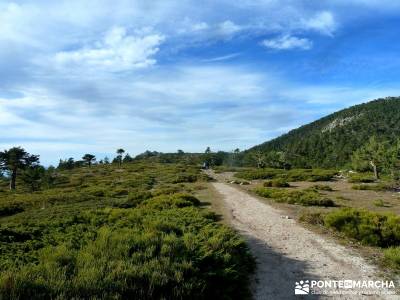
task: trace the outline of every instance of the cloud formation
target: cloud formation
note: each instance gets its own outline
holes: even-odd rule
[[[299,38],[295,36],[285,35],[280,37],[272,39],[267,39],[263,40],[261,44],[266,47],[272,49],[279,50],[283,50],[298,49],[307,50],[311,49],[313,45],[312,41],[311,41],[306,38]]]
[[[80,67],[83,66],[90,68],[96,68],[113,71],[119,71],[130,70],[138,68],[144,68],[155,64],[156,60],[152,57],[159,51],[159,46],[165,38],[162,35],[156,34],[141,36],[136,36],[128,35],[126,29],[122,27],[114,27],[107,32],[101,41],[96,42],[93,46],[86,47],[78,50],[58,52],[55,56],[55,62],[64,66]]]
[[[324,12],[320,12],[313,17],[307,20],[303,21],[305,29],[309,29],[314,30],[323,34],[330,36],[332,36],[337,27],[337,25],[332,13],[327,11],[322,11]]]
[[[189,151],[202,151],[207,146],[223,150],[249,147],[339,108],[380,96],[395,95],[400,64],[395,61],[398,53],[394,36],[389,36],[386,45],[382,39],[397,26],[389,26],[373,36],[363,30],[377,30],[375,19],[368,24],[365,15],[372,11],[379,11],[382,25],[400,6],[384,1],[391,9],[378,8],[384,2],[355,0],[311,3],[305,0],[253,1],[206,0],[200,4],[191,0],[150,1],[140,0],[62,0],[58,1],[40,0],[10,1],[0,1],[0,149],[16,145],[25,146],[29,152],[41,154],[43,163],[56,163],[60,157],[74,156],[78,158],[85,152],[93,152],[99,156],[110,155],[117,147],[125,147],[132,155],[148,149],[163,151],[174,151],[179,148]],[[356,17],[366,22],[358,28],[353,21]],[[380,45],[384,45],[375,52],[368,52]],[[358,55],[352,56],[349,49]]]

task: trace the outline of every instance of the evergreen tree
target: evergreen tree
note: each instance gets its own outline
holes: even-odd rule
[[[10,149],[0,152],[0,169],[4,170],[10,174],[10,190],[16,190],[16,181],[19,170],[23,170],[31,166],[35,166],[35,165],[39,164],[39,155],[32,155],[27,152],[21,147],[14,147]]]
[[[119,150],[118,148],[116,152],[117,154],[116,160],[119,164],[120,167],[122,164],[123,159],[123,155],[125,152],[125,150],[121,148]]]
[[[129,154],[128,152],[123,159],[123,163],[128,163],[133,161],[133,159]]]
[[[82,158],[86,163],[90,168],[92,164],[96,159],[95,156],[91,154],[85,154]]]
[[[28,166],[22,173],[21,176],[22,181],[27,185],[28,185],[31,191],[36,191],[40,189],[46,178],[46,171],[44,167],[39,165]]]
[[[379,179],[380,172],[388,166],[389,162],[389,149],[386,143],[378,142],[376,137],[372,136],[366,144],[361,148],[354,152],[352,158],[353,166],[357,169],[367,169],[369,165],[372,170],[374,174],[375,179]]]

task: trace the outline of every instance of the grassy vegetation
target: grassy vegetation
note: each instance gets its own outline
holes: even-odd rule
[[[266,168],[264,169],[254,169],[237,172],[235,175],[236,177],[241,178],[248,180],[267,179],[281,179],[285,180],[289,182],[300,181],[308,181],[312,182],[321,181],[328,181],[332,179],[338,172],[334,170],[310,169],[294,169],[290,170],[278,169]]]
[[[378,199],[373,202],[374,206],[379,207],[390,207],[392,206],[381,199]]]
[[[122,168],[112,165],[76,169],[58,173],[53,188],[28,194],[23,190],[13,193],[5,191],[0,192],[0,298],[10,299],[191,299],[241,299],[249,296],[248,279],[254,267],[254,262],[243,240],[232,230],[218,223],[215,215],[202,207],[192,192],[203,187],[201,182],[209,180],[196,167],[181,164],[137,163],[124,164]]]
[[[356,240],[365,245],[378,247],[383,249],[386,264],[395,269],[400,269],[400,216],[388,213],[379,213],[365,210],[350,208],[343,208],[338,210],[323,214],[320,212],[309,212],[302,215],[299,220],[315,225],[321,225],[334,230],[340,233],[345,237]]]
[[[272,199],[277,202],[281,203],[296,204],[307,206],[326,206],[324,207],[334,206],[335,204],[332,200],[327,198],[323,195],[317,191],[312,189],[298,190],[286,190],[270,188],[260,187],[254,190],[256,194],[263,197]]]
[[[324,191],[333,191],[332,187],[328,186],[330,185],[315,184],[317,185],[313,185],[312,188],[312,189]]]
[[[373,174],[371,173],[355,173],[350,175],[348,179],[348,182],[353,183],[371,183],[376,181]]]
[[[400,217],[393,214],[384,214],[363,210],[344,208],[328,214],[324,217],[324,222],[327,227],[333,228],[348,237],[356,239],[362,243],[367,245],[385,247],[400,245]]]
[[[268,180],[263,183],[263,186],[266,187],[290,187],[290,185],[287,181],[282,178],[278,178],[276,179]]]
[[[389,183],[380,183],[376,184],[360,184],[354,185],[353,184],[352,189],[357,190],[367,190],[380,191],[384,191],[393,189],[393,185]]]
[[[384,250],[384,255],[385,261],[391,268],[398,269],[400,270],[400,247],[391,247],[389,248]]]

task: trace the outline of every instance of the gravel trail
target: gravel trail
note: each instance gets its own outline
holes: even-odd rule
[[[321,236],[304,228],[294,220],[286,217],[283,212],[228,184],[217,182],[212,184],[222,196],[223,206],[230,214],[231,223],[246,239],[253,254],[256,258],[258,265],[252,288],[254,299],[280,299],[305,298],[356,299],[400,299],[400,296],[390,295],[360,295],[294,296],[295,281],[306,280],[382,280],[384,279],[376,275],[377,269],[351,250],[340,245],[326,237]]]

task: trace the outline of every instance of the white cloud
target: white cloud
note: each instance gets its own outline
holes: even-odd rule
[[[298,86],[267,72],[269,61],[257,55],[252,56],[250,43],[255,43],[265,36],[276,37],[263,41],[263,46],[273,49],[310,49],[313,45],[311,39],[316,33],[331,37],[339,27],[345,29],[346,22],[365,13],[361,8],[368,6],[371,10],[391,3],[386,0],[333,0],[328,3],[303,0],[280,0],[206,1],[200,4],[192,0],[147,1],[143,0],[23,0],[15,4],[0,0],[0,89],[15,91],[26,96],[0,99],[0,148],[19,144],[32,148],[31,152],[43,154],[42,160],[56,162],[58,158],[86,152],[111,153],[118,147],[124,146],[133,154],[149,149],[174,152],[178,147],[188,151],[200,151],[208,144],[214,148],[228,150],[234,147],[248,147],[319,116],[314,112],[322,106],[330,109],[381,95],[395,94],[395,90],[376,89],[353,92],[351,88]],[[248,63],[247,67],[238,65],[239,61],[226,61],[237,56],[236,52],[243,53],[240,62]],[[282,73],[292,72],[282,63]],[[241,39],[237,49],[236,37]],[[193,66],[193,61],[202,62]],[[158,68],[147,68],[155,64]]]
[[[205,30],[209,28],[209,25],[205,22],[198,22],[200,23],[196,23],[192,25],[192,30],[195,31],[200,31]]]
[[[239,54],[241,53],[232,53],[230,54],[224,55],[211,58],[202,60],[205,62],[216,62],[228,60],[235,58],[241,55]]]
[[[295,36],[287,35],[283,35],[283,36],[273,39],[266,39],[261,42],[262,45],[268,48],[274,49],[277,50],[284,50],[297,49],[308,50],[312,48],[313,44],[313,42],[306,38],[299,38]]]
[[[313,30],[325,35],[332,36],[337,27],[337,26],[336,22],[332,13],[327,11],[322,11],[324,12],[320,12],[313,17],[307,20],[303,20],[304,28],[306,29]]]
[[[66,51],[60,52],[55,55],[55,61],[64,66],[69,66],[71,63],[75,66],[81,66],[82,64],[88,67],[99,68],[104,70],[117,71],[121,71],[147,67],[155,64],[154,55],[159,51],[159,47],[165,38],[161,35],[157,34],[152,34],[144,36],[136,36],[128,35],[126,29],[122,27],[114,27],[106,33],[102,40],[90,47],[86,47],[75,51]]]
[[[235,147],[246,148],[276,136],[303,123],[313,120],[335,109],[383,95],[396,94],[396,89],[371,89],[357,90],[332,86],[309,86],[297,85],[273,74],[262,71],[240,67],[216,65],[182,65],[167,69],[158,68],[133,80],[130,76],[114,77],[110,74],[101,79],[97,78],[80,78],[81,89],[88,93],[93,87],[97,94],[78,94],[80,98],[76,99],[69,92],[75,82],[65,81],[62,77],[58,79],[64,86],[66,90],[50,85],[43,89],[23,90],[24,96],[16,99],[0,99],[0,124],[2,131],[0,142],[0,149],[20,144],[32,153],[42,154],[42,163],[55,163],[61,157],[74,156],[79,159],[85,152],[93,152],[100,157],[114,153],[116,147],[124,147],[133,155],[148,149],[163,151],[175,151],[179,148],[189,151],[199,151],[209,145],[214,149],[229,150]]]
[[[242,27],[229,20],[226,20],[218,25],[217,32],[222,35],[226,36],[230,36],[242,30]]]

